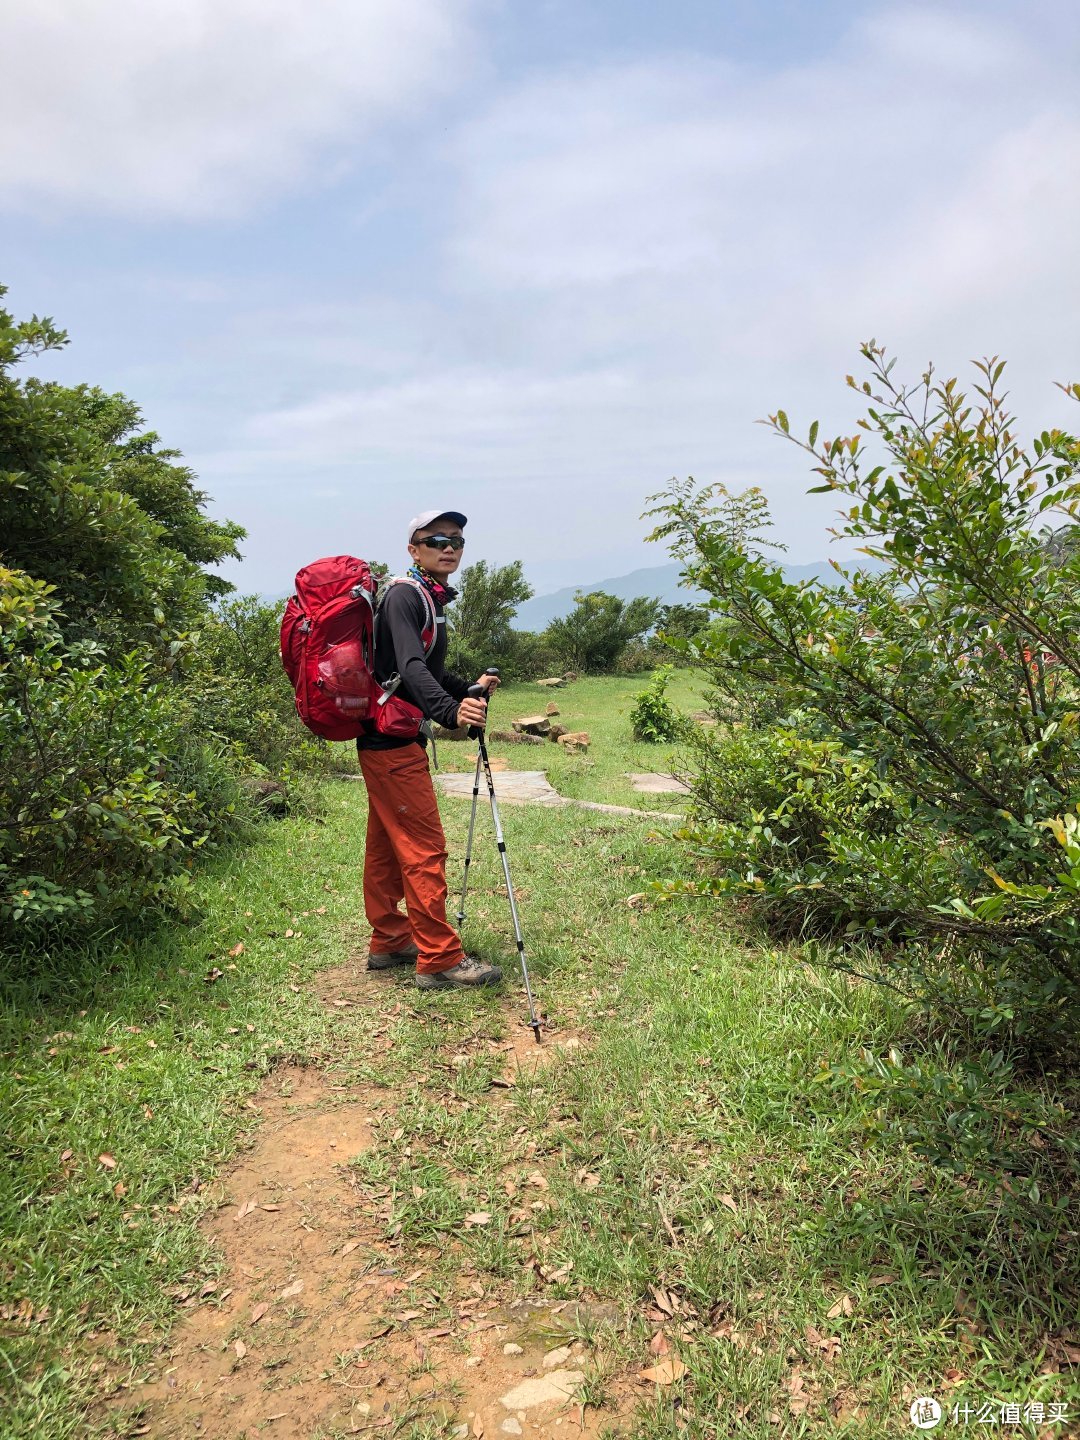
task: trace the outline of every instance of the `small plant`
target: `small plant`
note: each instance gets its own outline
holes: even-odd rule
[[[656,671],[649,687],[638,695],[631,713],[631,723],[635,739],[655,743],[670,742],[677,739],[681,730],[681,718],[666,696],[666,689],[673,672],[673,666],[663,666]]]

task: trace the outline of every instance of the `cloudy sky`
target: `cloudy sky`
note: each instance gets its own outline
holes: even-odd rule
[[[72,333],[71,348],[39,372],[124,390],[196,468],[216,512],[248,527],[245,563],[231,574],[246,591],[283,593],[300,563],[344,550],[400,563],[404,521],[418,509],[450,503],[470,514],[468,558],[521,559],[538,591],[665,562],[639,517],[648,495],[674,474],[765,488],[793,562],[823,558],[832,514],[797,454],[753,422],[781,405],[801,426],[850,427],[852,399],[842,383],[866,337],[884,342],[912,377],[931,359],[950,374],[983,353],[1009,358],[1013,400],[1026,429],[1077,422],[1052,381],[1080,378],[1080,10],[1074,0],[924,4],[790,0],[267,0],[3,0],[5,125],[0,132],[0,276],[15,314],[48,313]]]

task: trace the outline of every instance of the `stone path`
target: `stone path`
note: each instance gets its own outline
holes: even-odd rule
[[[643,773],[628,773],[627,777],[636,791],[649,794],[681,793],[686,794],[690,793],[690,787],[673,775],[653,772]]]
[[[498,801],[513,804],[533,804],[551,807],[573,806],[608,814],[640,816],[652,820],[684,820],[685,816],[671,812],[662,812],[574,799],[562,796],[552,787],[544,771],[501,771],[492,773]],[[471,799],[474,779],[471,773],[443,773],[435,774],[435,784],[444,795]],[[482,783],[480,796],[486,801],[486,785]]]

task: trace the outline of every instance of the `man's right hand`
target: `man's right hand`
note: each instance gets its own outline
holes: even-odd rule
[[[487,703],[481,699],[469,697],[460,702],[457,713],[457,722],[459,727],[468,727],[473,726],[482,728],[486,725],[487,711]]]

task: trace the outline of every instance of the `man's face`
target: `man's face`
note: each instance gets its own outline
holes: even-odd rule
[[[464,552],[460,549],[456,550],[451,547],[437,548],[424,543],[428,537],[439,536],[464,538],[460,525],[449,519],[437,519],[416,532],[413,543],[409,547],[410,554],[416,563],[437,579],[447,578],[455,572],[461,563]]]

